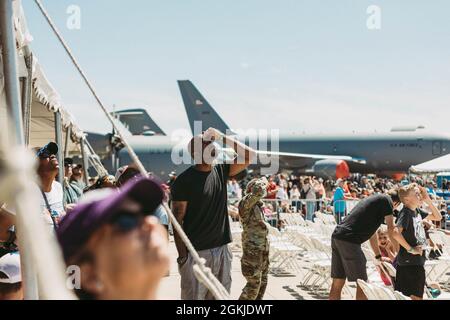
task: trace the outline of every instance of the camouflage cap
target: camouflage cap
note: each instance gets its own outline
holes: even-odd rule
[[[264,177],[260,178],[255,178],[250,181],[247,185],[246,190],[246,194],[253,193],[257,194],[263,192],[265,197],[267,193],[268,182],[266,178]]]

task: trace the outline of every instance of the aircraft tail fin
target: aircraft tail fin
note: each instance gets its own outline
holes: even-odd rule
[[[178,83],[189,122],[192,133],[194,134],[194,121],[201,121],[203,131],[211,127],[213,127],[225,133],[229,128],[229,127],[207,101],[192,83],[190,80],[179,80]]]
[[[156,123],[150,116],[145,109],[126,109],[124,110],[116,111],[115,114],[116,118],[129,130],[132,135],[167,135]]]

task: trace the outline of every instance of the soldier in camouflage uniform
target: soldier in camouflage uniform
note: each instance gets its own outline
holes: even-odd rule
[[[267,238],[269,229],[269,225],[265,222],[264,215],[262,211],[263,203],[261,199],[265,197],[267,193],[268,180],[265,178],[251,180],[247,186],[246,190],[246,194],[239,203],[239,215],[243,227],[242,240],[243,255],[241,261],[241,266],[242,272],[247,281],[246,285],[243,290],[239,300],[262,300],[266,289],[269,266],[269,243]]]

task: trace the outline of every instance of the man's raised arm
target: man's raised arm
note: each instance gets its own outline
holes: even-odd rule
[[[235,137],[227,136],[218,130],[214,128],[209,128],[205,133],[205,138],[217,141],[222,141],[228,146],[233,148],[237,155],[237,157],[234,161],[230,166],[230,171],[229,175],[233,176],[237,174],[247,168],[256,158],[256,151],[234,138]]]
[[[241,208],[245,210],[248,210],[254,207],[258,201],[259,201],[264,197],[266,196],[267,192],[266,193],[267,185],[268,183],[266,178],[264,177],[262,178],[253,180],[248,184],[247,189],[249,189],[247,194],[243,197],[239,204],[239,208]]]
[[[440,212],[434,205],[427,191],[424,187],[419,187],[422,199],[427,205],[431,211],[431,212],[425,219],[432,221],[440,221],[442,220],[442,216]]]

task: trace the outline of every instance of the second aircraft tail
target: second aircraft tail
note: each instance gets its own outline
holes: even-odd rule
[[[228,126],[219,115],[211,106],[192,83],[190,80],[179,80],[178,83],[189,122],[192,133],[194,134],[194,122],[201,121],[201,130],[203,131],[211,127],[215,128],[225,133],[229,128]]]

